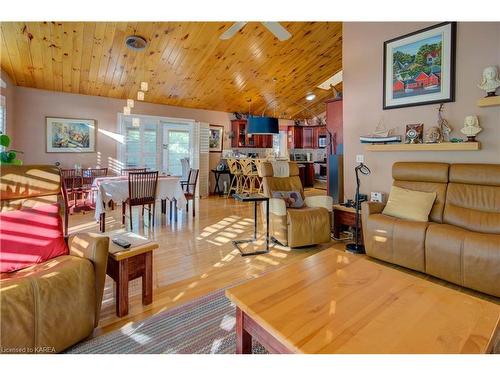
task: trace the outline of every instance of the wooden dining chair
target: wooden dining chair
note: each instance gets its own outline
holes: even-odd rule
[[[189,169],[188,178],[186,181],[181,181],[181,185],[183,189],[185,197],[187,201],[186,206],[186,210],[188,213],[189,205],[189,201],[192,201],[193,213],[193,218],[195,215],[195,198],[197,182],[198,181],[199,169],[193,169]]]
[[[99,177],[103,177],[107,176],[108,172],[108,168],[90,168],[82,170],[82,190],[83,194],[91,197],[92,205],[94,202],[94,197],[93,192],[96,190],[92,187],[95,179]]]
[[[131,173],[146,172],[147,170],[147,168],[142,168],[132,167],[130,168],[122,168],[121,171],[121,175],[124,176],[128,176],[130,172]]]
[[[122,224],[125,224],[126,208],[127,204],[129,207],[129,214],[130,230],[133,230],[132,217],[132,206],[142,206],[142,217],[144,217],[144,209],[147,204],[149,222],[154,228],[155,214],[156,196],[158,180],[158,171],[153,171],[151,172],[130,172],[128,175],[128,185],[129,195],[126,201],[122,201]]]
[[[71,207],[76,206],[77,200],[77,195],[82,193],[82,177],[77,173],[76,169],[60,169],[62,180],[63,193],[65,194],[68,199],[68,204],[66,205],[68,213],[69,213]],[[69,205],[69,197],[71,194],[73,197],[73,203]]]

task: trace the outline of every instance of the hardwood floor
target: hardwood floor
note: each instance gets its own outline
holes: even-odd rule
[[[153,304],[142,306],[140,278],[130,282],[129,315],[119,319],[115,314],[115,289],[113,280],[107,276],[99,326],[94,332],[94,337],[117,329],[216,290],[256,277],[272,270],[302,259],[323,250],[333,248],[343,250],[346,243],[335,241],[319,246],[291,250],[277,245],[273,246],[270,254],[246,257],[242,257],[230,242],[234,239],[250,238],[253,232],[253,204],[238,202],[230,198],[211,197],[197,202],[197,214],[195,218],[183,211],[177,224],[170,223],[167,216],[159,214],[157,209],[156,226],[152,231],[139,217],[139,210],[134,210],[134,231],[140,234],[149,236],[161,245],[153,254]],[[369,258],[371,260],[433,282],[500,304],[500,298],[485,295],[412,270]],[[92,211],[85,214],[79,213],[70,216],[69,225],[70,233],[99,230]],[[107,231],[121,228],[120,207],[107,214],[106,223]],[[305,195],[324,195],[324,191],[311,189]],[[260,233],[264,232],[262,217],[259,215]],[[500,337],[495,352],[500,352]]]
[[[160,248],[153,253],[153,304],[144,307],[141,302],[141,280],[137,279],[130,282],[130,297],[129,314],[123,318],[118,318],[115,314],[115,293],[114,282],[107,276],[99,326],[93,335],[99,335],[120,328],[125,325],[142,319],[218,289],[255,277],[276,268],[304,258],[317,252],[335,245],[335,242],[314,247],[291,250],[275,244],[269,254],[247,257],[242,257],[232,244],[232,239],[250,238],[253,232],[253,204],[237,202],[233,199],[212,197],[200,200],[199,208],[195,218],[183,211],[177,224],[173,224],[168,221],[168,216],[157,214],[157,224],[153,231],[149,229],[146,217],[144,226],[139,218],[139,210],[134,211],[134,232],[148,236],[159,243]],[[72,214],[69,221],[70,233],[85,231],[98,231],[98,225],[94,219],[93,212]],[[121,228],[120,207],[106,215],[106,231]],[[316,195],[323,192],[310,189],[307,194]],[[261,236],[259,240],[263,241],[264,226],[260,225]],[[260,215],[258,224],[263,224]],[[344,246],[340,242],[336,246]]]

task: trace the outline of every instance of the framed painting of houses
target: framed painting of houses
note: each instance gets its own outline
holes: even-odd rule
[[[455,87],[455,59],[456,37],[456,22],[445,22],[384,42],[384,64],[383,109],[389,109],[454,101]]]
[[[209,152],[222,152],[223,148],[223,135],[224,127],[219,125],[212,125],[212,123],[209,127]]]
[[[50,153],[54,152],[59,153],[72,153],[95,152],[96,130],[96,121],[89,119],[76,119],[66,118],[46,117],[46,152]]]

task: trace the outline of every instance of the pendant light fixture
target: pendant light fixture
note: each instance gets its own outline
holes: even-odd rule
[[[142,81],[140,87],[141,91],[147,92],[148,90],[148,83],[144,81]]]
[[[277,79],[273,77],[274,87],[274,99],[266,104],[261,117],[253,116],[249,115],[247,122],[247,132],[250,134],[260,134],[264,135],[275,134],[279,134],[279,120],[275,116],[276,105],[274,108],[274,117],[265,116],[265,112],[269,104],[276,101],[276,83]]]
[[[134,108],[134,100],[132,99],[127,99],[127,107],[132,108]]]
[[[145,93],[142,91],[138,91],[137,94],[137,100],[142,101],[144,101],[145,97]]]
[[[123,114],[126,115],[130,115],[131,111],[130,107],[126,106],[124,106],[123,109]]]
[[[132,120],[132,126],[135,127],[140,127],[140,118],[138,118],[134,117]]]

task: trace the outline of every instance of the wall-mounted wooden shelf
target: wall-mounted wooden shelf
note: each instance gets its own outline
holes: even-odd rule
[[[403,151],[476,151],[480,149],[480,142],[465,142],[457,143],[445,142],[447,143],[411,144],[398,143],[386,144],[367,144],[364,148],[368,151],[380,152]]]
[[[477,105],[480,107],[500,106],[500,96],[495,96],[491,97],[488,97],[482,98],[477,101]]]

